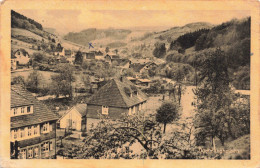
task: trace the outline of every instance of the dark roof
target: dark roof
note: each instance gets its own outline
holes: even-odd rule
[[[11,94],[11,107],[18,107],[28,105],[32,105],[33,103],[33,102],[27,99],[27,98],[20,94],[14,91],[12,91]]]
[[[87,104],[78,104],[75,106],[73,107],[82,115],[80,116],[85,116],[86,114]]]
[[[25,49],[21,48],[19,49],[14,53],[21,52],[23,55],[24,56],[28,55],[29,57],[29,54]]]
[[[112,59],[118,59],[121,58],[117,55],[111,55]]]
[[[146,64],[134,63],[130,65],[130,69],[131,68],[136,72],[140,72],[140,71],[145,65]]]
[[[71,55],[72,53],[72,51],[70,50],[65,50],[65,55]]]
[[[146,101],[147,100],[147,96],[140,90],[128,80],[125,78],[121,79],[123,80],[117,79],[116,78],[109,81],[102,87],[92,96],[88,102],[88,104],[100,105],[117,107],[128,108],[134,105],[139,104]],[[127,89],[131,94],[132,92],[132,97],[129,96],[129,93],[126,92]],[[134,91],[138,90],[138,95],[134,94]]]
[[[93,53],[86,53],[86,59],[95,59],[95,54]]]
[[[19,103],[19,105],[26,105],[30,102],[34,103],[33,104],[33,113],[31,114],[17,116],[11,117],[11,128],[23,127],[24,126],[30,125],[37,124],[49,121],[58,120],[59,117],[53,112],[50,110],[42,103],[38,100],[29,92],[22,87],[17,85],[12,85],[11,88],[11,107],[13,103],[14,104],[17,106]],[[21,100],[25,101],[24,104],[22,104]],[[17,103],[18,101],[18,104],[16,104]]]

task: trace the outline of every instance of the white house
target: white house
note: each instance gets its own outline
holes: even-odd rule
[[[77,105],[73,107],[69,110],[60,118],[58,122],[60,123],[60,128],[64,128],[69,129],[80,131],[85,131],[86,129],[86,113],[87,105],[85,104],[77,104]]]
[[[23,49],[18,49],[14,54],[15,58],[16,56],[16,61],[18,65],[27,65],[29,63],[30,57],[27,51]]]

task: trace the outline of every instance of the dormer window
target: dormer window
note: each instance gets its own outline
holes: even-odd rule
[[[18,107],[11,108],[11,116],[25,115],[28,114],[33,113],[33,106],[31,105],[28,106]]]

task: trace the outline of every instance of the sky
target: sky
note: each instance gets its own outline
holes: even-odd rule
[[[240,19],[251,15],[250,14],[249,11],[237,10],[231,10],[227,11],[215,10],[217,11],[208,10],[200,11],[196,10],[183,11],[161,10],[41,10],[17,10],[16,11],[42,24],[44,28],[54,28],[57,32],[61,34],[65,34],[69,32],[78,32],[85,29],[90,28],[96,28],[100,29],[107,28],[141,28],[155,27],[165,29],[172,27],[179,26],[183,26],[186,24],[196,22],[208,22],[212,24],[219,24],[230,20],[234,18]]]

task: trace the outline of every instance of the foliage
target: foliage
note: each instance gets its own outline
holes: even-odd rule
[[[228,137],[228,135],[232,135],[231,128],[231,124],[233,120],[230,114],[230,108],[234,98],[234,95],[230,87],[230,81],[227,68],[227,58],[224,53],[224,52],[218,49],[213,53],[212,52],[200,67],[199,80],[199,87],[196,89],[195,94],[197,98],[197,111],[196,115],[195,120],[197,131],[196,135],[198,140],[203,143],[206,139],[206,137],[211,137],[214,145],[214,138],[217,137],[221,140],[223,146],[225,141]]]
[[[23,86],[25,86],[26,82],[25,84],[25,80],[24,77],[19,75],[19,76],[14,77],[12,80],[11,84],[19,84]]]
[[[103,119],[98,123],[96,127],[92,126],[89,130],[83,144],[80,143],[76,144],[66,144],[61,154],[67,158],[90,159],[166,159],[220,159],[224,154],[219,152],[214,152],[210,150],[204,150],[198,147],[194,146],[193,140],[191,134],[194,129],[191,121],[181,121],[175,131],[167,137],[162,134],[159,124],[154,120],[154,116],[148,116],[146,119],[142,116],[130,116],[128,117],[124,117],[120,120],[113,121],[109,119]],[[136,144],[140,145],[141,150],[137,151]]]
[[[163,58],[165,56],[166,52],[166,50],[165,43],[161,43],[157,42],[156,44],[155,42],[155,47],[153,51],[153,55],[158,58]]]
[[[233,44],[246,38],[250,38],[250,32],[251,18],[249,17],[247,18],[242,20],[238,20],[234,19],[228,22],[222,23],[222,24],[212,28],[208,33],[202,34],[202,36],[198,38],[198,39],[195,45],[195,48],[198,52],[198,50],[202,50],[207,48],[216,47],[220,47],[220,46]]]
[[[105,52],[108,53],[109,51],[109,47],[106,47]]]
[[[45,53],[38,52],[34,52],[32,56],[32,60],[33,62],[42,63],[45,61],[45,57],[47,57],[43,54]]]
[[[32,91],[34,92],[38,92],[39,90],[39,86],[42,80],[44,80],[43,76],[37,71],[33,71],[28,77],[26,83],[26,87]]]
[[[34,29],[36,28],[41,30],[43,29],[41,24],[35,21],[20,14],[12,10],[11,11],[11,27],[15,27],[27,29]]]
[[[157,109],[156,117],[156,121],[160,123],[163,123],[164,125],[164,132],[163,130],[164,134],[166,130],[166,125],[169,123],[173,122],[173,121],[178,119],[180,114],[179,113],[179,109],[178,105],[174,102],[166,102],[164,103],[163,103],[159,109]]]
[[[65,65],[60,65],[60,67],[58,67],[58,70],[59,74],[57,75],[52,75],[51,78],[52,79],[51,86],[51,93],[56,95],[58,97],[59,95],[63,95],[65,96],[69,95],[69,98],[72,98],[72,91],[73,93],[72,86],[72,82],[76,81],[75,80],[75,78],[73,74],[73,68],[72,66],[68,64],[63,64]]]
[[[78,51],[75,56],[75,64],[77,64],[81,65],[83,62],[83,56],[81,52],[79,51]]]
[[[172,50],[176,50],[180,49],[180,48],[185,50],[186,49],[191,47],[194,46],[197,40],[201,35],[205,33],[207,34],[209,31],[209,29],[200,29],[198,30],[197,30],[193,32],[187,33],[178,37],[176,40],[171,42],[170,47],[169,49]]]

